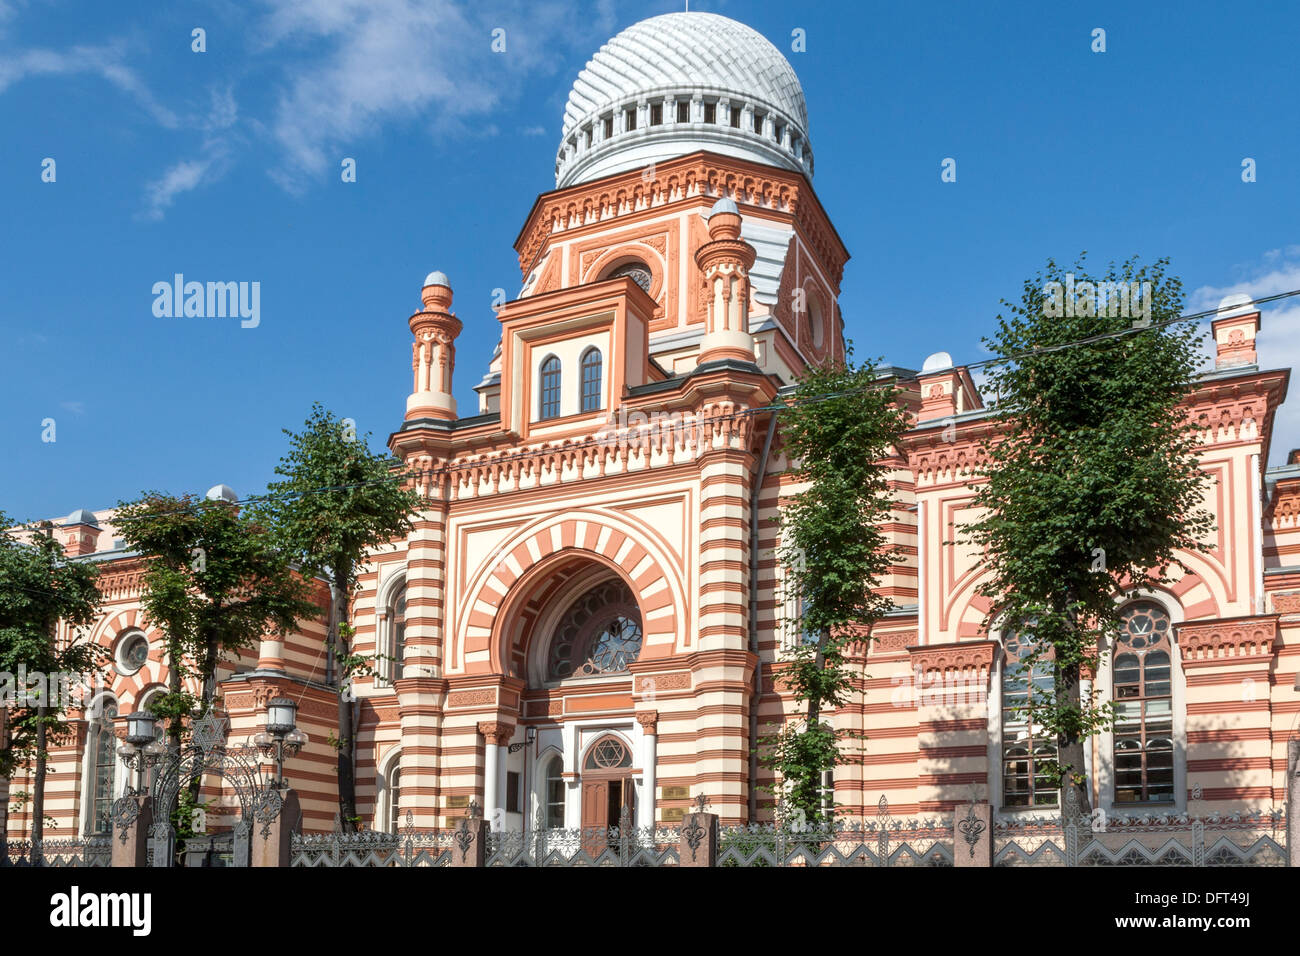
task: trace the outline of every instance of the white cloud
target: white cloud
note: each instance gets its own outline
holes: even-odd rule
[[[1239,280],[1231,285],[1200,287],[1193,292],[1189,303],[1193,312],[1214,308],[1229,294],[1244,293],[1255,298],[1300,289],[1300,246],[1270,250],[1263,255],[1260,263],[1238,268]],[[1300,297],[1262,305],[1261,329],[1256,343],[1261,367],[1294,369],[1300,366]],[[1300,396],[1295,388],[1300,382],[1292,381],[1292,398],[1278,410],[1275,420],[1270,459],[1272,464],[1284,463],[1289,450],[1300,446]]]
[[[191,191],[198,187],[212,166],[211,160],[205,159],[182,160],[167,169],[160,178],[146,186],[146,209],[143,214],[146,219],[161,220],[178,195]]]
[[[67,75],[86,73],[98,74],[132,98],[159,124],[167,128],[176,128],[179,124],[176,115],[157,100],[136,73],[125,64],[125,50],[119,43],[97,46],[76,46],[64,51],[37,49],[8,53],[0,59],[0,94],[17,81],[33,77]]]
[[[524,83],[525,76],[553,72],[564,58],[554,55],[563,44],[596,42],[590,36],[610,29],[612,18],[608,3],[599,4],[595,16],[561,3],[515,3],[496,10],[442,0],[427,2],[399,0],[263,0],[269,11],[263,34],[267,49],[302,48],[307,55],[295,57],[298,65],[289,68],[270,124],[273,135],[285,153],[285,163],[270,172],[277,182],[294,192],[336,168],[341,157],[355,153],[357,140],[376,135],[383,126],[395,122],[425,123],[436,138],[489,134],[496,129],[491,114]],[[494,28],[505,29],[505,53],[490,53]]]

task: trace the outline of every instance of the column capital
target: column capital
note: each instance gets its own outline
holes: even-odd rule
[[[481,721],[477,723],[477,731],[489,742],[499,746],[506,746],[514,734],[515,726],[501,721]]]

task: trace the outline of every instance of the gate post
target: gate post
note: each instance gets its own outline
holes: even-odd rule
[[[150,833],[153,821],[152,799],[142,794],[128,794],[113,803],[111,811],[111,851],[110,866],[115,867],[146,867]]]
[[[715,867],[717,863],[719,835],[719,818],[717,814],[703,811],[703,801],[699,801],[701,809],[684,815],[680,832],[678,852],[680,867]]]
[[[955,867],[991,867],[993,859],[993,833],[991,807],[988,802],[970,802],[956,807],[953,819],[953,863]]]
[[[300,802],[296,792],[289,787],[282,790],[265,790],[261,799],[257,801],[252,823],[254,828],[251,837],[251,854],[250,865],[256,867],[289,867],[292,861],[292,831],[299,814]]]
[[[1300,783],[1297,779],[1297,775],[1300,771],[1300,738],[1293,737],[1287,741],[1286,815],[1287,862],[1290,867],[1300,866]]]
[[[471,801],[467,815],[463,817],[455,830],[450,865],[454,867],[486,867],[488,821],[481,816],[481,811],[476,801]]]

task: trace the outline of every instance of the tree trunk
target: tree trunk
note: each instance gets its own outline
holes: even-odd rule
[[[350,655],[350,646],[344,634],[344,627],[347,623],[347,603],[346,588],[336,585],[331,588],[332,599],[331,618],[332,622],[331,635],[332,652],[336,663],[336,675],[338,682],[338,729],[337,768],[340,824],[344,832],[355,832],[357,820],[355,789],[353,712],[351,694],[350,672],[345,672],[341,663]],[[335,572],[335,581],[347,581],[351,575]]]
[[[169,673],[168,690],[174,702],[182,689],[182,680],[180,656],[176,643],[169,639],[168,646],[168,669]],[[178,717],[172,717],[167,733],[170,748],[175,753],[179,753],[181,744],[182,722]]]
[[[1086,771],[1085,750],[1085,739],[1076,733],[1067,733],[1063,731],[1058,736],[1059,761],[1062,769],[1061,794],[1063,812],[1072,805],[1075,816],[1089,817],[1091,811],[1090,788]],[[1062,707],[1068,707],[1077,712],[1081,706],[1081,682],[1078,664],[1058,671],[1054,676],[1056,681],[1058,710]]]
[[[32,857],[31,862],[35,864],[44,859],[40,848],[44,833],[44,792],[47,758],[46,750],[48,731],[45,719],[47,708],[45,704],[40,704],[36,709],[36,760],[33,783]]]

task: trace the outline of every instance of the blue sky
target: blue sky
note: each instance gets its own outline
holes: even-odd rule
[[[511,245],[536,195],[550,188],[563,106],[574,76],[605,39],[638,19],[683,7],[679,2],[485,3],[396,0],[223,0],[167,4],[0,0],[0,320],[6,371],[0,390],[0,507],[19,520],[107,507],[146,488],[198,492],[223,481],[245,496],[263,490],[285,445],[281,427],[298,427],[318,399],[382,441],[400,424],[411,379],[408,325],[424,274],[437,267],[450,275],[465,330],[458,343],[457,396],[467,415],[498,335],[492,290],[516,294],[521,280]],[[1103,3],[1043,4],[694,2],[691,6],[747,21],[786,52],[806,88],[817,167],[815,188],[851,252],[841,304],[859,353],[916,368],[932,350],[975,362],[998,309],[1045,260],[1171,257],[1194,309],[1214,305],[1227,291],[1270,292],[1300,288],[1300,130],[1295,50],[1300,44],[1300,14],[1291,4]],[[156,318],[151,287],[179,272],[194,280],[260,282],[260,325],[241,329],[238,319]],[[1300,306],[1266,310],[1262,363],[1288,367],[1300,360]],[[1300,443],[1300,411],[1283,411],[1272,459]],[[957,183],[939,181],[944,157],[957,159]],[[357,182],[340,182],[342,158],[357,160]],[[1257,182],[1241,182],[1242,158],[1256,160]],[[1106,53],[1091,52],[1093,28],[1106,29]],[[193,28],[206,30],[206,53],[191,51]],[[806,31],[807,52],[791,52],[793,29]],[[505,29],[506,53],[490,50],[493,29]],[[43,419],[55,419],[55,442],[42,441]],[[41,181],[45,158],[55,159],[55,182]]]

